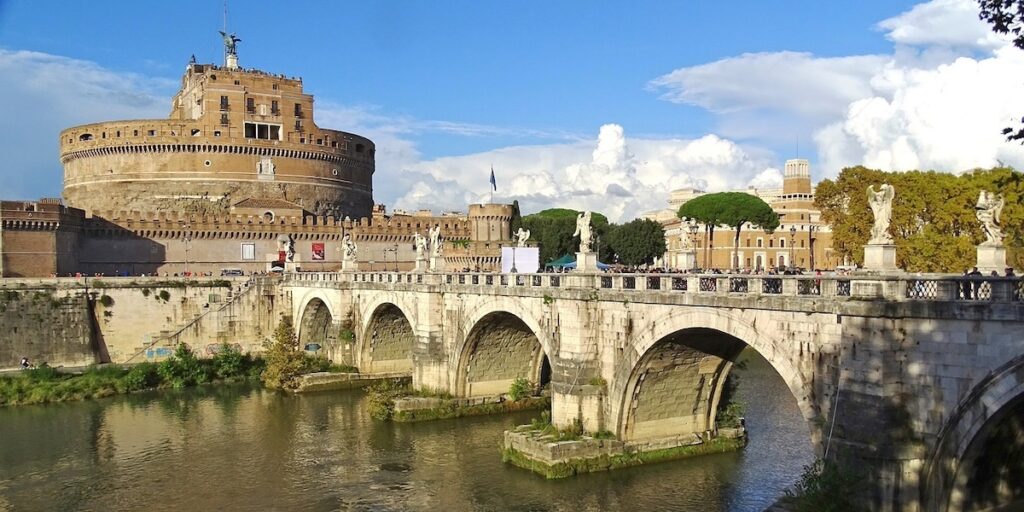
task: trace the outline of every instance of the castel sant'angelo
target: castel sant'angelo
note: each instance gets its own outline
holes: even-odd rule
[[[250,273],[285,267],[310,270],[340,270],[345,234],[356,243],[360,269],[410,270],[415,263],[414,236],[436,226],[442,231],[444,269],[492,269],[498,265],[501,245],[509,244],[513,206],[501,204],[469,205],[468,214],[422,212],[385,214],[385,206],[374,202],[375,143],[360,135],[316,126],[313,96],[304,92],[302,80],[240,67],[234,35],[225,35],[225,65],[188,63],[167,119],[110,121],[67,128],[60,133],[60,160],[64,168],[63,199],[0,201],[0,276],[13,277],[85,274],[123,275],[219,272],[230,268]]]

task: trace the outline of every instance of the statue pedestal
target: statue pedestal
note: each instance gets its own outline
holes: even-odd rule
[[[1005,247],[999,246],[977,246],[977,266],[980,271],[985,274],[995,271],[1001,274],[1006,268],[1006,252]]]
[[[895,271],[899,270],[896,265],[896,245],[888,244],[880,245],[864,245],[864,270],[887,271]]]
[[[354,260],[348,260],[342,259],[341,272],[359,272],[359,267],[358,262]]]
[[[414,271],[418,273],[427,272],[427,262],[425,258],[417,258],[415,261],[415,267]]]
[[[429,268],[431,272],[441,272],[446,271],[443,256],[431,256],[429,262]]]
[[[576,272],[586,272],[591,273],[598,272],[597,261],[598,263],[597,253],[593,252],[576,252],[577,261]]]
[[[238,70],[238,58],[236,54],[228,54],[226,57],[226,68],[232,70]]]
[[[678,254],[675,267],[680,270],[688,270],[696,268],[696,250],[685,250],[687,251],[682,251]]]

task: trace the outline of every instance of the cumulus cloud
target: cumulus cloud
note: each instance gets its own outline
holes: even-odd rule
[[[789,124],[806,123],[801,136],[813,138],[818,150],[818,175],[833,176],[844,166],[861,164],[888,170],[932,169],[956,172],[1003,163],[1024,167],[1024,153],[1019,145],[1006,142],[999,132],[1024,113],[1024,98],[1019,91],[1024,82],[1024,53],[992,34],[987,25],[978,19],[978,7],[972,0],[930,0],[876,25],[895,46],[891,54],[819,58],[808,53],[786,52],[747,54],[674,71],[652,81],[651,85],[664,91],[664,99],[700,106],[716,113],[726,135],[769,139]],[[776,112],[791,113],[781,127]]]
[[[5,157],[3,168],[0,172],[0,197],[29,199],[41,196],[59,196],[61,192],[62,170],[59,160],[58,134],[62,129],[79,124],[110,120],[166,117],[170,107],[169,98],[175,89],[174,81],[108,70],[90,62],[31,51],[13,51],[0,49],[0,105],[6,120],[0,124],[0,146]]]
[[[886,38],[895,43],[913,46],[939,46],[981,49],[993,49],[1004,45],[1004,41],[990,30],[989,26],[979,19],[976,2],[969,0],[933,0],[915,6],[908,11],[894,17],[882,21],[876,26],[881,30],[887,31]]]
[[[614,221],[630,220],[643,212],[666,207],[669,190],[685,186],[694,186],[716,190],[746,187],[754,177],[765,176],[766,161],[732,142],[712,135],[693,140],[675,139],[628,139],[622,126],[609,124],[601,127],[596,139],[591,141],[514,147],[468,155],[435,159],[410,166],[404,173],[407,177],[416,176],[414,184],[396,202],[397,207],[408,209],[428,208],[463,209],[465,204],[489,200],[489,175],[492,164],[497,175],[498,189],[494,196],[495,201],[518,199],[524,211],[533,212],[552,207],[562,207],[600,211]]]

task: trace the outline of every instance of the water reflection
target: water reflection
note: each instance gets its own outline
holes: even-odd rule
[[[773,501],[811,459],[807,430],[784,383],[759,356],[744,354],[751,359],[743,371],[738,394],[746,402],[751,443],[744,451],[550,482],[500,462],[498,451],[502,431],[514,424],[527,422],[534,413],[411,424],[380,424],[370,420],[360,391],[294,397],[243,385],[142,394],[88,402],[0,409],[0,509],[31,510],[203,510],[222,509],[283,510],[440,510],[583,511],[647,509],[660,510],[760,510]]]

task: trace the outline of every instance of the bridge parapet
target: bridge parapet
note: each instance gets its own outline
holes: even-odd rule
[[[967,277],[955,275],[897,276],[800,276],[727,274],[548,274],[367,272],[347,273],[322,272],[286,273],[285,283],[309,286],[335,286],[340,283],[371,287],[403,284],[448,287],[471,286],[535,289],[564,289],[609,290],[625,292],[658,292],[666,294],[691,294],[713,296],[751,296],[821,298],[841,300],[875,300],[885,302],[919,301],[1024,304],[1024,282],[1016,277]]]

